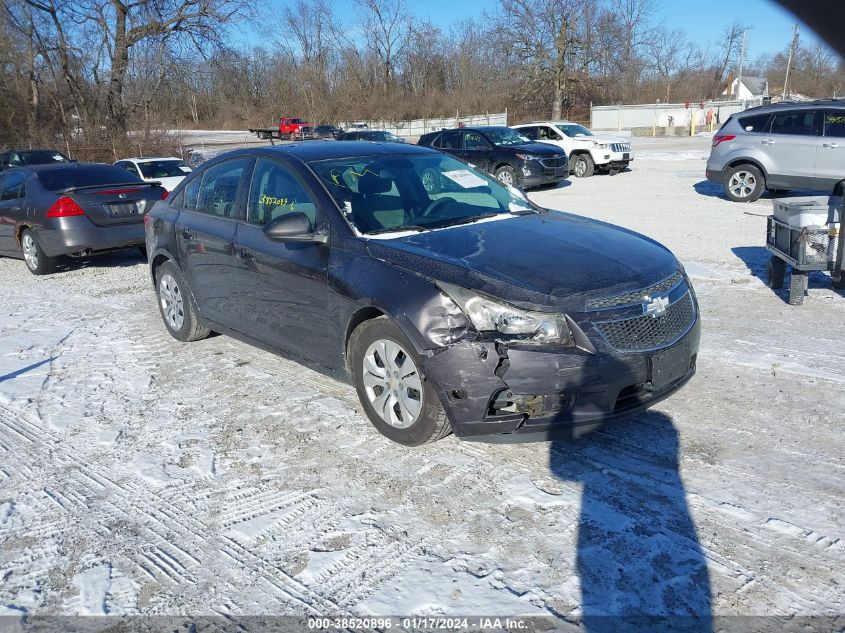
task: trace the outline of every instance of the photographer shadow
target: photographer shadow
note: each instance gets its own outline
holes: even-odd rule
[[[582,626],[589,632],[648,631],[683,631],[708,632],[712,630],[710,582],[706,562],[687,503],[685,490],[678,468],[679,435],[670,418],[662,413],[650,410],[628,422],[608,427],[581,440],[554,440],[550,447],[550,470],[558,479],[580,483],[583,487],[577,550],[577,562],[582,598]]]

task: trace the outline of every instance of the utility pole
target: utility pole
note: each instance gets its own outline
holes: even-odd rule
[[[744,58],[746,46],[746,39],[747,29],[743,29],[742,36],[742,40],[740,57],[738,69],[737,84],[737,96],[741,89],[742,81],[742,77]]]
[[[781,99],[786,100],[789,76],[791,65],[798,42],[798,24],[796,23],[794,27],[792,42],[790,48],[783,90]]]

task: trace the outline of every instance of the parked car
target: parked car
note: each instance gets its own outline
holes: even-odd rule
[[[319,138],[332,138],[336,139],[345,132],[344,130],[334,125],[322,124],[324,125],[317,126],[314,130],[314,135]]]
[[[713,139],[711,150],[706,167],[706,179],[722,184],[726,197],[733,201],[748,202],[756,200],[766,191],[798,189],[814,189],[829,192],[845,179],[845,100],[826,100],[801,103],[786,103],[752,108],[731,115]]]
[[[455,432],[459,437],[570,433],[637,413],[675,392],[694,374],[700,334],[696,297],[679,261],[663,246],[634,232],[590,219],[536,207],[520,192],[444,153],[412,145],[347,142],[253,148],[225,153],[202,165],[149,213],[146,233],[151,275],[165,327],[178,341],[197,341],[213,331],[228,333],[352,381],[368,418],[383,435],[405,445],[419,445]],[[443,184],[435,194],[423,185],[424,174],[433,172]]]
[[[474,128],[458,128],[425,134],[418,140],[418,145],[432,147],[456,156],[495,177],[505,185],[528,188],[559,183],[569,177],[569,166],[566,153],[559,148],[534,142],[516,131],[504,126],[485,126]]]
[[[139,177],[146,182],[157,182],[168,191],[172,191],[193,169],[182,160],[175,157],[152,157],[148,158],[131,158],[120,160],[113,164],[124,169],[130,173]]]
[[[38,275],[54,272],[58,257],[63,255],[80,256],[132,246],[144,249],[143,216],[156,202],[166,197],[167,191],[157,185],[144,182],[137,177],[113,165],[86,163],[73,163],[11,168],[0,174],[0,255],[23,259],[31,273]]]
[[[357,130],[346,132],[338,137],[338,140],[347,141],[366,141],[381,142],[404,143],[404,139],[386,131]]]
[[[12,167],[60,163],[68,163],[73,161],[59,151],[51,149],[24,149],[20,150],[12,150],[0,153],[0,171]]]
[[[622,170],[628,167],[633,160],[634,156],[629,140],[620,137],[598,136],[584,126],[574,123],[564,121],[562,122],[540,122],[511,126],[518,132],[532,140],[557,146],[564,150],[569,158],[570,168],[575,177],[590,177],[597,171],[606,172],[613,170]]]

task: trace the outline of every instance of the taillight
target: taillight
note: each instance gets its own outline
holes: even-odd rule
[[[168,190],[162,187],[161,200],[165,200],[168,198],[169,194]]]
[[[713,138],[712,147],[716,147],[721,143],[727,141],[733,140],[737,136],[730,134],[716,134]]]
[[[46,214],[46,218],[54,218],[86,215],[84,211],[71,197],[63,196],[51,205]]]

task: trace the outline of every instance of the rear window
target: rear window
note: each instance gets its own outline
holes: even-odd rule
[[[771,127],[771,134],[798,135],[815,135],[815,129],[814,123],[815,115],[815,111],[811,110],[803,110],[796,112],[790,112],[778,113],[773,116]]]
[[[766,114],[761,114],[746,116],[738,118],[738,121],[740,125],[746,132],[761,133],[765,131],[768,122],[771,116],[771,113],[764,113]]]
[[[37,173],[38,179],[47,190],[54,191],[60,191],[68,188],[143,182],[139,177],[119,167],[113,165],[97,164],[76,164],[66,167],[51,169],[46,169]]]

